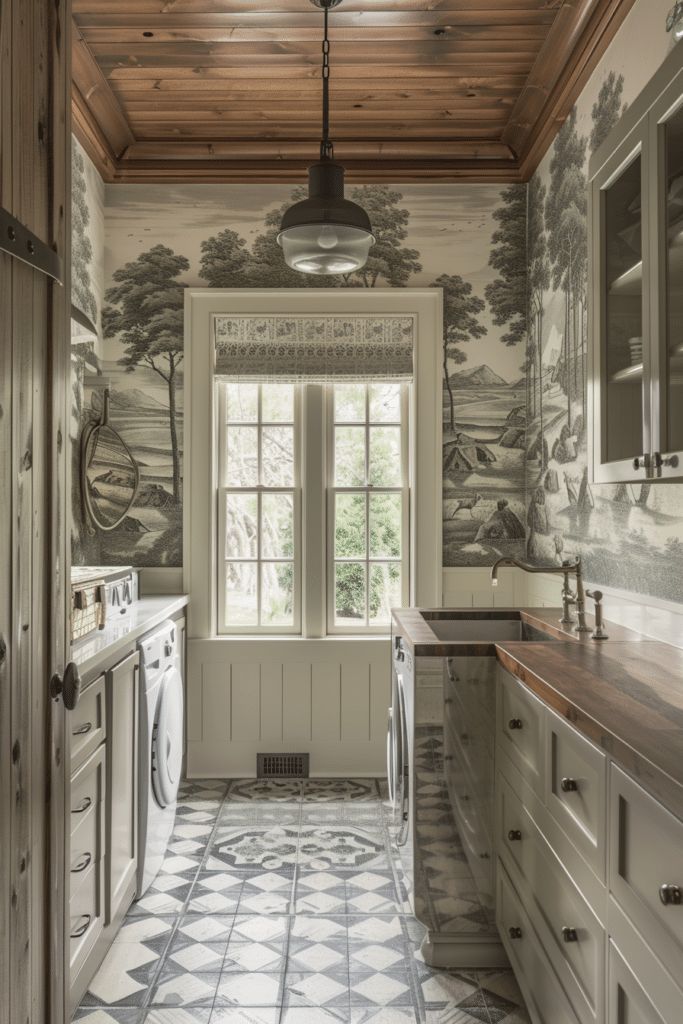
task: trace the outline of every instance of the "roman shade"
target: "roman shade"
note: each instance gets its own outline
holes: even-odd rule
[[[410,380],[413,375],[413,355],[416,326],[414,316],[342,316],[336,315],[302,316],[237,316],[215,315],[213,321],[215,371],[216,377],[257,381],[271,378],[308,381],[385,379]]]

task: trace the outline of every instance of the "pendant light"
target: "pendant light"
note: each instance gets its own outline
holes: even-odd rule
[[[344,167],[334,160],[333,145],[329,137],[329,66],[328,11],[340,4],[342,0],[310,0],[316,7],[324,11],[324,29],[322,73],[322,136],[319,161],[310,166],[308,172],[308,198],[290,207],[284,214],[278,239],[287,265],[300,272],[320,275],[347,274],[359,269],[366,263],[371,245],[375,242],[369,217],[363,208],[344,197]]]

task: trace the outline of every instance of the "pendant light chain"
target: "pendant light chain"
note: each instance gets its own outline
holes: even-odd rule
[[[324,7],[324,37],[322,47],[323,60],[322,65],[323,109],[322,137],[320,153],[322,159],[333,159],[333,145],[329,138],[329,88],[330,66],[329,58],[330,46],[328,35],[328,6]]]

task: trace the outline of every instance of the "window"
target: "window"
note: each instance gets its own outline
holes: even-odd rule
[[[367,384],[336,384],[331,389],[328,404],[331,414],[328,457],[328,632],[350,632],[386,629],[390,625],[390,609],[405,603],[408,498],[407,447],[405,433],[407,387],[394,383],[379,382]]]
[[[300,631],[300,554],[298,397],[292,384],[227,384],[220,385],[219,529],[222,570],[219,574],[218,617],[220,632],[258,632],[295,633]]]
[[[390,608],[408,602],[408,385],[380,381],[364,384],[219,383],[219,533],[218,624],[220,633],[306,633],[306,600],[320,602],[320,595],[307,595],[302,565],[310,566],[319,556],[316,538],[327,537],[324,565],[327,581],[327,633],[385,633],[390,625]],[[327,436],[325,467],[307,474],[305,502],[302,495],[302,466],[311,466],[321,436]],[[306,507],[307,521],[302,527],[301,506]],[[309,409],[305,418],[299,414],[303,405]],[[305,419],[308,437],[301,431]]]

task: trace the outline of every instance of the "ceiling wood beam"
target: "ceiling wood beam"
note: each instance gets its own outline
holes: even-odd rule
[[[524,174],[530,176],[575,102],[583,86],[632,6],[635,0],[565,0],[530,73],[528,80],[511,112],[509,122],[501,137],[519,157]]]
[[[110,149],[117,158],[135,139],[126,118],[103,73],[75,24],[72,28],[72,80],[91,116],[106,138]]]
[[[76,86],[72,84],[72,130],[105,182],[112,182],[115,177],[118,165],[117,156],[113,153],[108,140],[95,120],[91,110]]]

